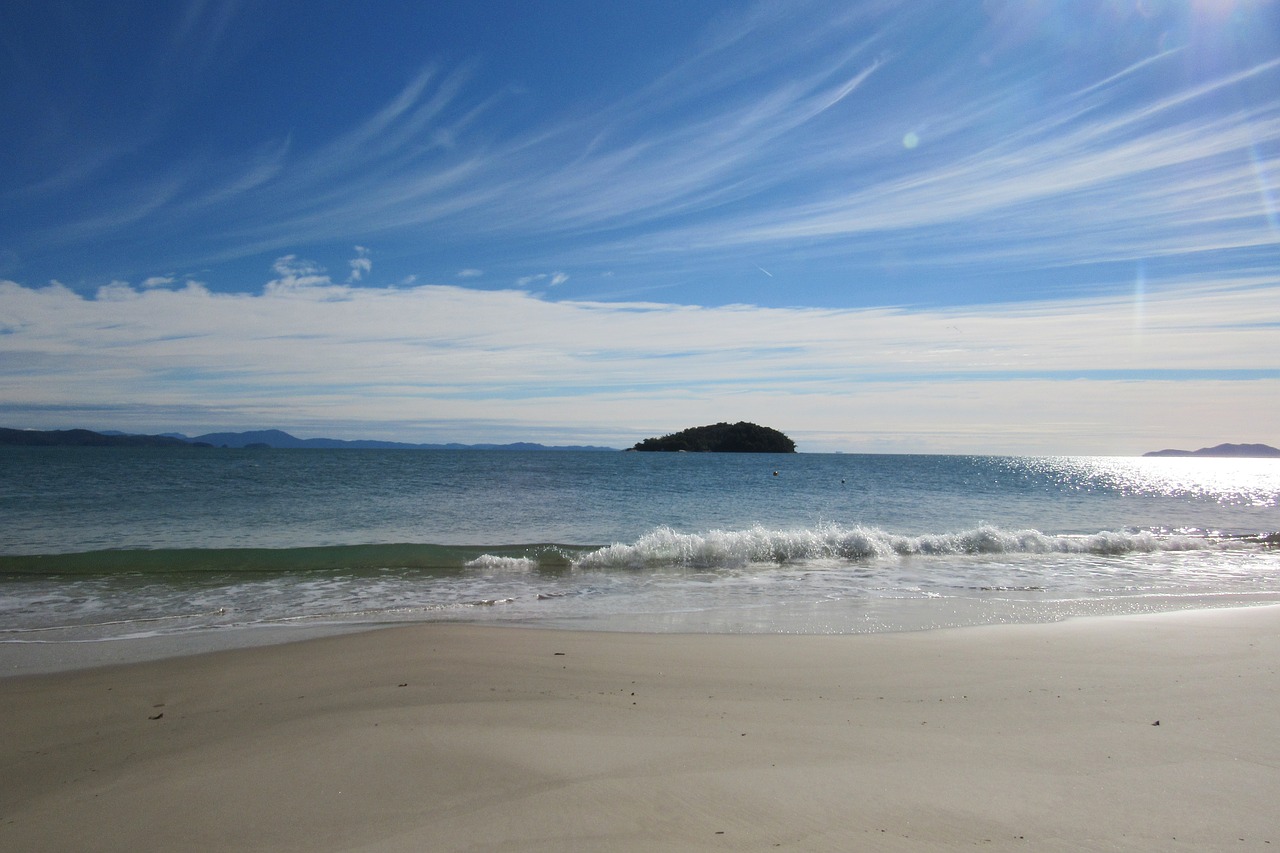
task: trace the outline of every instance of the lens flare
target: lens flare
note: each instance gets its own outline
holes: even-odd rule
[[[1205,23],[1229,21],[1232,17],[1238,14],[1243,14],[1251,3],[1247,0],[1192,0],[1191,7],[1193,14],[1197,20]]]

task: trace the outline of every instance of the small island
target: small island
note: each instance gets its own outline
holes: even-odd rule
[[[764,453],[795,453],[795,442],[779,431],[747,422],[733,424],[723,423],[691,428],[658,438],[649,438],[634,445],[633,451],[697,452]]]
[[[1146,457],[1225,457],[1248,458],[1267,458],[1280,457],[1280,449],[1263,444],[1220,444],[1213,447],[1202,448],[1194,451],[1171,449],[1148,452],[1142,455]]]

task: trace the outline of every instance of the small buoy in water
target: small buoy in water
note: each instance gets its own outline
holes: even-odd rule
[[[773,471],[773,476],[775,476],[775,477],[779,475],[779,472],[776,470]]]

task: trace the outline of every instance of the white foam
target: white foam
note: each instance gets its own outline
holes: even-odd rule
[[[1105,531],[1090,535],[1051,535],[1032,529],[1007,531],[987,524],[967,531],[909,536],[861,526],[846,528],[835,524],[796,530],[770,530],[758,525],[744,530],[714,530],[703,533],[679,533],[668,527],[659,527],[630,544],[615,544],[581,556],[572,563],[576,568],[641,568],[665,565],[699,568],[733,568],[755,563],[783,564],[826,559],[861,560],[890,557],[1020,554],[1075,554],[1108,555],[1213,549],[1222,545],[1206,537],[1160,534],[1147,531]]]
[[[491,571],[514,572],[527,572],[536,569],[538,564],[536,560],[524,557],[510,557],[484,554],[465,563],[466,568]]]

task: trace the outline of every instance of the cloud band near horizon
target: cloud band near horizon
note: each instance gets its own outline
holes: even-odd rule
[[[1112,297],[952,309],[830,309],[554,301],[521,290],[479,291],[444,284],[378,289],[335,283],[306,263],[289,257],[258,294],[215,293],[200,285],[135,288],[118,281],[89,299],[57,285],[37,289],[0,281],[1,409],[13,426],[48,428],[78,426],[184,432],[271,426],[409,441],[511,441],[555,436],[555,442],[627,445],[642,437],[706,421],[749,419],[788,431],[808,450],[882,449],[951,452],[1133,453],[1170,440],[1251,439],[1280,421],[1280,366],[1270,346],[1280,325],[1280,299],[1265,278],[1123,299]]]

